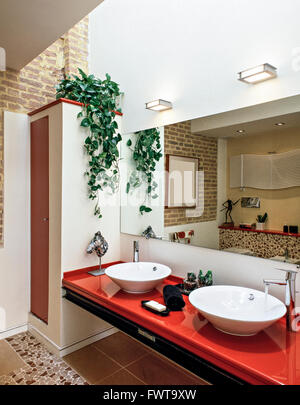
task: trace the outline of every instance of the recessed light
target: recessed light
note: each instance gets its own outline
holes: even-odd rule
[[[267,80],[273,78],[277,76],[277,69],[273,66],[267,63],[266,63],[264,64],[263,64],[253,68],[247,69],[238,73],[239,76],[238,79],[247,83],[253,84]]]
[[[164,111],[170,109],[172,109],[172,103],[168,101],[160,99],[146,103],[146,109],[149,109],[155,111]]]
[[[246,130],[240,129],[235,132],[240,133],[244,133],[245,131]]]
[[[282,122],[281,122],[275,123],[276,126],[282,126],[286,124]]]

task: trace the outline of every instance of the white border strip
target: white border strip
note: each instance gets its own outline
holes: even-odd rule
[[[18,327],[16,327],[3,331],[4,332],[0,332],[0,340],[5,339],[11,336],[21,333],[26,332],[28,329],[28,325],[26,324],[23,325]]]

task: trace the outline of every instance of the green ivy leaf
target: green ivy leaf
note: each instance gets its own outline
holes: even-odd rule
[[[152,211],[152,208],[148,207],[144,205],[141,205],[139,208],[139,210],[142,216],[144,213],[144,212],[148,212],[147,213]]]
[[[83,127],[88,127],[90,126],[90,122],[88,118],[84,118],[81,122],[80,126],[81,125]]]

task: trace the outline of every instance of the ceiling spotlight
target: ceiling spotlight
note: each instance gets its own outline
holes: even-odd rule
[[[240,129],[235,132],[240,133],[244,133],[245,131],[246,130]]]
[[[275,123],[276,126],[282,126],[286,124],[282,122],[281,122]]]
[[[160,99],[146,103],[146,109],[149,109],[155,111],[164,111],[170,109],[172,109],[172,103],[168,101]]]
[[[267,63],[266,63],[256,67],[245,70],[238,73],[239,77],[238,78],[239,80],[244,82],[253,84],[267,80],[273,78],[277,76],[277,68]]]

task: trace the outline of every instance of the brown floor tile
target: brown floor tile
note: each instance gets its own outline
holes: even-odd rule
[[[135,377],[130,373],[124,369],[121,369],[121,370],[110,376],[100,381],[95,383],[95,385],[144,385],[142,381],[141,381]]]
[[[66,356],[63,359],[81,375],[85,379],[92,384],[112,374],[117,371],[121,367],[119,365],[102,353],[95,348],[90,345],[85,347]]]
[[[125,366],[134,361],[149,353],[149,350],[143,345],[122,332],[118,332],[104,339],[101,339],[92,345],[97,348],[115,360],[123,366]]]
[[[163,360],[168,362],[180,370],[185,374],[186,374],[193,379],[199,380],[201,385],[211,385],[210,383],[202,379],[188,370],[181,366],[175,362],[169,359],[162,354],[151,349],[151,352],[155,354],[155,355]]]
[[[2,340],[0,340],[0,376],[7,374],[13,371],[21,368],[27,366],[24,362],[10,346],[6,341]]]
[[[128,366],[127,369],[144,382],[148,385],[202,385],[207,384],[199,378],[195,377],[191,374],[189,374],[167,360],[154,354],[150,353],[141,359]]]

